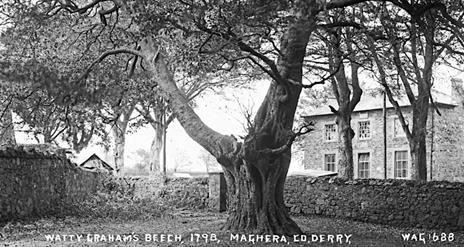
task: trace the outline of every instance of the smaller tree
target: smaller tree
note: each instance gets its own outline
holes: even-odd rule
[[[356,106],[359,102],[363,92],[360,86],[359,77],[359,73],[361,66],[367,62],[360,51],[362,40],[359,30],[345,23],[355,23],[360,11],[356,6],[350,10],[341,9],[339,10],[332,10],[327,16],[324,23],[319,26],[321,30],[315,36],[319,42],[314,42],[309,48],[308,56],[313,59],[307,59],[307,65],[316,76],[318,71],[324,71],[326,75],[321,81],[313,83],[323,83],[328,80],[330,82],[332,94],[336,100],[338,109],[330,105],[329,106],[336,118],[335,122],[337,126],[339,147],[338,176],[349,179],[353,179],[353,149],[352,140],[354,137],[354,132],[351,126],[351,116]]]
[[[0,109],[0,146],[6,145],[7,146],[12,146],[16,145],[16,141],[15,134],[13,116],[12,112],[9,108],[9,107],[8,103],[1,111]]]
[[[440,58],[444,57],[443,52],[447,51],[455,55],[464,55],[453,48],[454,45],[462,49],[463,39],[459,28],[464,26],[460,21],[455,20],[453,16],[459,16],[460,20],[464,17],[462,6],[458,7],[453,3],[420,1],[412,4],[406,3],[399,4],[403,9],[399,9],[383,4],[371,4],[371,10],[378,14],[380,26],[376,26],[376,30],[382,30],[380,35],[370,35],[367,42],[378,72],[381,84],[384,88],[389,100],[394,107],[409,144],[411,159],[411,178],[417,180],[427,180],[426,147],[427,121],[431,105],[440,114],[433,100],[431,90],[433,83],[433,74],[434,66]],[[404,112],[394,95],[393,88],[400,84],[412,108],[412,121],[408,122]]]

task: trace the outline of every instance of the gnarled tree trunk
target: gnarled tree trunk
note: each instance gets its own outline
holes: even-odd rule
[[[290,161],[290,152],[286,152],[275,157],[271,154],[262,156],[252,164],[247,163],[244,159],[238,159],[229,167],[225,169],[225,175],[228,188],[228,210],[229,215],[224,229],[237,231],[246,230],[261,233],[288,234],[299,234],[301,231],[295,222],[290,218],[284,203],[283,193],[286,174]]]
[[[259,233],[290,234],[289,235],[302,233],[297,225],[289,216],[284,201],[284,186],[291,158],[291,152],[290,147],[282,149],[286,144],[291,133],[295,109],[298,101],[298,97],[287,98],[284,102],[280,101],[288,95],[299,95],[302,87],[290,86],[286,89],[274,82],[270,87],[264,101],[255,118],[253,129],[248,135],[236,155],[229,158],[218,159],[219,163],[224,167],[228,191],[229,215],[225,228],[234,231],[244,230],[255,231]],[[291,76],[298,76],[298,71],[292,71]]]

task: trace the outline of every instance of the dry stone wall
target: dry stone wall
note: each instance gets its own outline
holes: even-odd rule
[[[209,203],[208,182],[208,178],[196,178],[192,179],[178,178],[168,180],[166,184],[162,189],[159,195],[160,200],[167,206],[179,208],[200,209],[204,209],[208,208]]]
[[[84,200],[96,192],[101,176],[97,173],[88,172],[82,170],[63,157],[33,149],[26,150],[23,148],[5,148],[0,151],[0,222],[4,222],[8,220],[26,218],[32,216],[40,216],[61,211],[63,204],[67,204]]]
[[[82,201],[103,189],[119,188],[135,197],[153,198],[168,207],[198,209],[209,208],[217,210],[213,202],[218,201],[209,194],[208,179],[171,179],[166,182],[149,178],[113,178],[82,170],[64,158],[47,153],[21,149],[2,149],[0,153],[0,222],[33,216],[39,216],[59,212],[64,204]],[[423,182],[404,180],[387,180],[369,179],[348,181],[337,178],[311,178],[296,176],[288,178],[286,183],[285,200],[292,213],[303,215],[319,215],[339,217],[368,222],[384,224],[464,231],[464,183],[443,181]]]
[[[155,177],[111,177],[104,183],[106,188],[112,184],[116,184],[113,187],[123,194],[136,198],[149,199],[162,205],[172,208],[201,209],[214,208],[209,192],[208,178],[169,178],[166,180]],[[107,188],[110,191],[115,189]]]
[[[291,177],[287,179],[285,198],[287,205],[292,213],[304,215],[319,215],[340,217],[367,222],[400,226],[455,230],[464,231],[464,183],[439,181],[429,182],[421,182],[405,180],[385,180],[371,179],[348,181],[337,178],[323,178]]]

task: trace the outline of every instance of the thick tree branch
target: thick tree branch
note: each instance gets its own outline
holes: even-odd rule
[[[215,157],[218,159],[223,159],[235,154],[239,145],[235,139],[230,136],[223,135],[213,130],[203,122],[190,106],[188,100],[182,92],[178,88],[173,78],[172,72],[169,70],[162,54],[159,53],[159,47],[152,38],[146,38],[141,43],[141,53],[148,65],[147,69],[151,72],[155,81],[158,82],[159,87],[168,95],[171,107],[177,119],[190,137],[202,146]]]
[[[392,48],[393,58],[394,64],[398,72],[400,78],[405,89],[406,94],[411,104],[411,105],[415,105],[416,101],[413,91],[410,85],[409,80],[405,71],[403,67],[403,64],[400,57],[400,53],[399,42],[398,37],[392,27],[390,27],[386,20],[391,21],[391,19],[388,13],[384,13],[381,18],[381,22],[387,32],[388,37],[393,49]]]
[[[343,8],[349,6],[350,6],[361,3],[367,1],[365,0],[331,0],[326,3],[325,6],[323,4],[322,9],[328,10],[338,8]]]
[[[464,25],[461,20],[457,20],[452,17],[449,13],[445,4],[439,1],[437,1],[431,4],[435,5],[432,7],[435,7],[441,11],[443,17],[451,23],[453,25],[462,28],[464,27]]]
[[[348,37],[348,41],[349,43],[348,45],[351,58],[350,60],[351,70],[351,83],[353,92],[352,95],[351,99],[349,103],[349,113],[353,112],[356,106],[359,102],[361,98],[363,91],[360,86],[359,79],[359,70],[360,66],[356,61],[356,57],[353,48],[351,47],[352,45],[351,38],[353,37]]]
[[[380,82],[383,87],[384,87],[384,92],[387,96],[390,102],[393,106],[401,124],[404,132],[405,133],[408,140],[412,140],[412,134],[405,119],[398,102],[395,100],[393,94],[388,85],[387,80],[386,82],[387,75],[385,71],[384,66],[382,62],[379,57],[375,48],[374,42],[372,38],[368,37],[368,46],[370,50],[375,63],[379,72],[380,76]]]

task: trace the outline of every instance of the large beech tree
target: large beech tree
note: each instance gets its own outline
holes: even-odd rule
[[[301,2],[289,8],[289,12],[295,17],[282,34],[277,62],[259,53],[242,41],[232,33],[226,30],[218,35],[235,45],[240,51],[250,54],[250,58],[274,79],[263,102],[256,115],[253,126],[243,142],[239,142],[230,136],[220,134],[205,125],[188,104],[188,100],[176,86],[173,76],[166,63],[159,44],[153,39],[147,38],[140,45],[140,50],[130,52],[143,58],[154,79],[167,94],[176,117],[189,135],[212,154],[224,168],[228,186],[229,208],[229,218],[226,224],[226,228],[235,230],[242,229],[256,230],[264,232],[294,234],[302,232],[294,221],[290,219],[285,207],[283,199],[284,184],[291,157],[291,145],[297,136],[309,130],[301,129],[296,133],[292,131],[295,112],[302,86],[302,67],[307,44],[311,33],[316,27],[316,15],[323,8],[316,1],[305,2]],[[204,31],[214,34],[215,31],[200,23],[198,27]]]
[[[309,131],[309,126],[304,126],[294,131],[294,116],[302,88],[309,87],[303,81],[303,67],[306,50],[312,34],[325,11],[338,8],[345,8],[368,0],[342,0],[322,1],[318,0],[276,1],[143,1],[96,0],[88,2],[58,1],[50,1],[40,2],[41,6],[33,11],[44,11],[48,16],[65,11],[82,15],[97,14],[103,26],[113,26],[123,14],[126,21],[132,18],[137,26],[135,37],[144,37],[135,47],[130,45],[118,46],[104,53],[92,63],[90,68],[112,54],[129,53],[142,59],[141,65],[164,93],[177,119],[189,135],[215,157],[224,170],[228,187],[229,216],[224,228],[232,230],[243,230],[279,234],[298,234],[302,231],[289,216],[284,203],[284,185],[291,158],[291,146],[296,137]],[[236,69],[240,71],[241,65],[248,64],[258,68],[272,80],[264,100],[258,110],[248,134],[242,142],[229,135],[220,134],[206,125],[193,110],[184,94],[175,83],[176,70],[169,66],[162,40],[157,35],[167,33],[182,32],[186,38],[196,34],[202,42],[196,48],[201,61],[211,61],[222,66],[226,70]],[[390,0],[397,6],[404,1]]]

